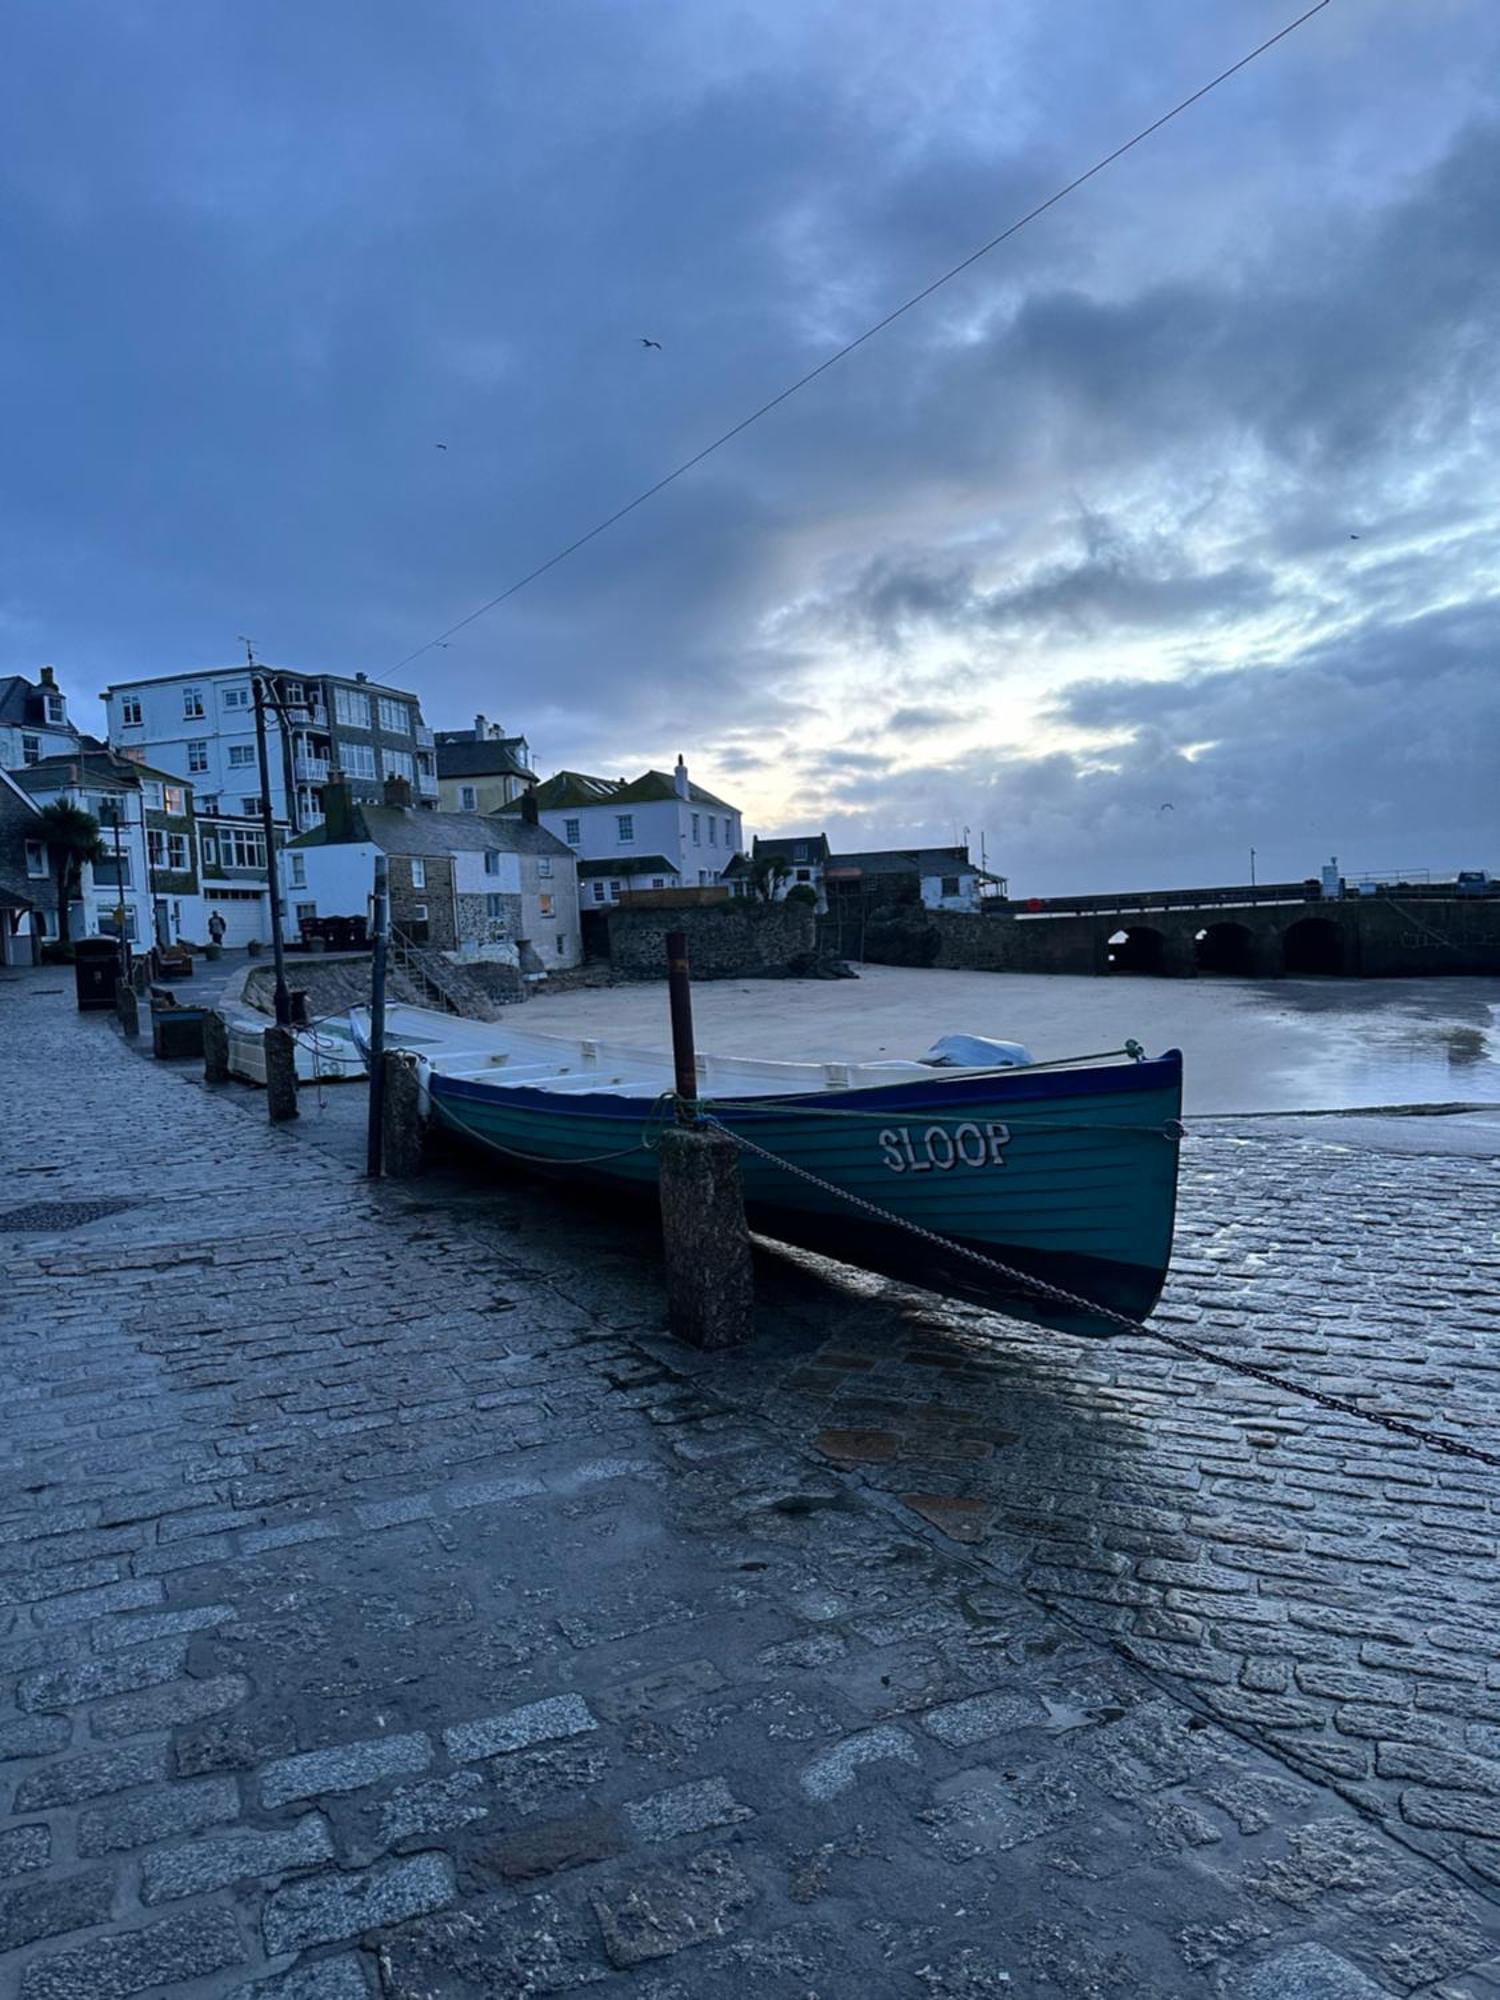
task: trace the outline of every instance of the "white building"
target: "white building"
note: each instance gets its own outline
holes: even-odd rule
[[[56,685],[53,667],[42,666],[35,684],[21,676],[0,676],[0,769],[16,770],[53,757],[70,755],[79,748],[79,733],[68,719],[66,699]]]
[[[98,820],[103,858],[83,865],[68,911],[71,937],[120,935],[140,946],[205,940],[205,918],[194,842],[191,790],[166,775],[116,757],[97,744],[22,767],[12,777],[39,809],[54,803],[71,804]],[[28,874],[38,875],[47,865],[45,846],[38,841],[38,855],[28,854]],[[57,936],[56,912],[47,912],[46,935]]]
[[[276,680],[293,721],[285,731],[273,710],[267,717],[269,784],[274,816],[300,829],[317,824],[323,813],[323,787],[334,772],[342,773],[354,798],[378,802],[387,777],[402,777],[424,803],[436,803],[439,791],[432,731],[425,726],[416,696],[369,682],[363,675],[345,677],[266,668],[261,670]],[[250,671],[248,665],[153,677],[113,685],[104,691],[110,745],[192,782],[201,813],[253,819],[259,815],[261,788]]]
[[[680,755],[673,773],[650,770],[633,780],[607,779],[564,770],[493,816],[501,819],[519,816],[534,800],[539,822],[576,854],[584,909],[612,904],[627,890],[717,884],[741,848],[743,837],[741,811],[692,782]]]

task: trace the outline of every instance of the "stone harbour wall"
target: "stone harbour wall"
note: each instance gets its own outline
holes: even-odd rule
[[[666,936],[678,928],[687,934],[689,958],[694,978],[707,979],[752,976],[787,976],[815,950],[817,926],[814,911],[798,906],[737,901],[706,906],[613,910],[607,919],[611,962],[616,977],[629,980],[666,977]]]

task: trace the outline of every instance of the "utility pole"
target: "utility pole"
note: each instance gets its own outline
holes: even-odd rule
[[[1250,885],[1253,889],[1256,885],[1256,849],[1252,846],[1249,851],[1250,865]]]
[[[274,1003],[276,1026],[288,1030],[291,1025],[290,995],[285,976],[285,953],[280,895],[280,885],[267,743],[266,708],[273,708],[285,732],[288,720],[278,689],[255,660],[252,642],[246,637],[245,644],[252,682],[255,727],[261,796],[261,816],[266,855],[274,966]]]
[[[368,1067],[367,1178],[380,1179],[383,1170],[384,1042],[389,924],[389,862],[383,851],[375,856],[374,888],[372,902],[372,979]]]

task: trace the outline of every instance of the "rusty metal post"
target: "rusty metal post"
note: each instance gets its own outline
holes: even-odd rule
[[[697,1072],[692,1013],[690,969],[686,933],[680,929],[668,933],[666,939],[670,1013],[678,1123],[692,1125],[697,1117]]]

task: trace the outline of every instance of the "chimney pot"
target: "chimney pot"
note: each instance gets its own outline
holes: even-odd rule
[[[55,687],[55,679],[54,668],[50,665],[43,665],[39,672],[39,679],[42,686],[50,688]]]
[[[487,733],[487,718],[481,713],[477,713],[474,719],[474,740],[483,742]]]
[[[385,777],[383,787],[383,801],[388,808],[407,809],[412,806],[412,788],[409,780],[398,774],[390,774]]]

